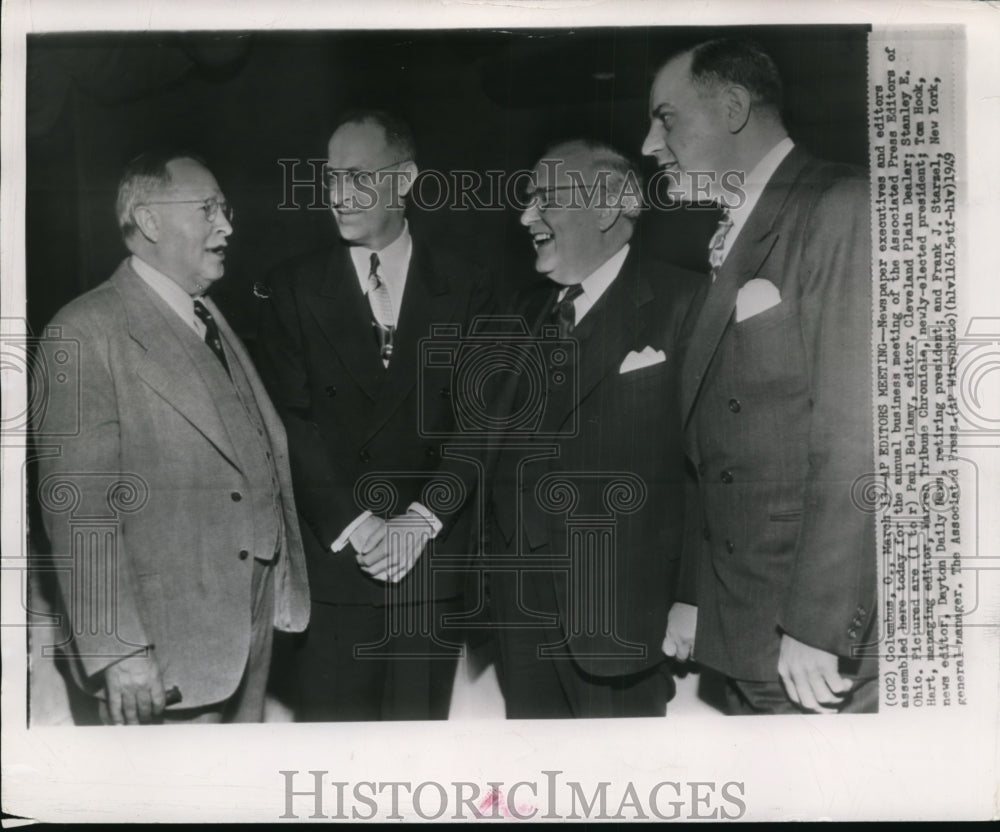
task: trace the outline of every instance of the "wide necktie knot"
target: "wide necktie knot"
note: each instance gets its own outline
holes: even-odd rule
[[[575,299],[583,293],[582,284],[573,284],[566,289],[562,299],[557,301],[553,309],[552,316],[553,322],[557,325],[560,338],[566,338],[573,332],[576,322],[576,314]]]
[[[712,280],[715,280],[725,258],[725,245],[726,239],[734,224],[728,208],[723,208],[719,223],[709,243],[709,254],[708,258]]]
[[[194,313],[204,325],[205,329],[204,341],[220,361],[227,374],[231,375],[222,342],[218,326],[212,314],[200,300],[194,300]]]

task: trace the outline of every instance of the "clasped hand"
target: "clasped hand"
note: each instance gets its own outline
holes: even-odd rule
[[[409,573],[421,555],[433,533],[430,523],[416,512],[410,511],[405,514],[394,516],[388,521],[374,515],[366,519],[350,536],[350,541],[355,551],[358,565],[364,572],[377,580],[396,584]]]

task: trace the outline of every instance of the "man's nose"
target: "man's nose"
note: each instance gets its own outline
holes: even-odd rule
[[[223,235],[228,237],[233,231],[233,226],[229,220],[221,210],[219,210],[216,219],[216,226],[217,230],[221,231]]]
[[[335,208],[344,205],[346,198],[346,185],[343,181],[331,183],[328,187],[328,192],[330,205]]]
[[[533,197],[522,213],[520,219],[520,223],[524,226],[528,226],[534,222],[540,220],[540,214],[538,210],[538,202],[537,197]]]
[[[660,126],[654,122],[651,126],[643,143],[641,151],[643,155],[651,156],[665,149]]]

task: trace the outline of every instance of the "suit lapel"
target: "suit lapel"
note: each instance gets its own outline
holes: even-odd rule
[[[206,296],[203,301],[213,314],[230,357],[231,364],[234,358],[241,368],[253,395],[255,404],[274,447],[277,448],[281,443],[274,442],[275,436],[284,437],[284,431],[280,419],[269,398],[250,357],[242,343],[212,300]]]
[[[169,404],[179,412],[213,444],[237,469],[241,469],[240,461],[217,405],[210,378],[210,362],[215,362],[219,373],[224,376],[224,371],[214,355],[206,349],[199,355],[197,336],[155,292],[125,263],[113,276],[112,281],[122,296],[128,318],[127,325],[131,337],[147,351],[137,368],[137,375]]]
[[[457,294],[449,291],[448,276],[435,269],[430,250],[415,238],[413,245],[395,337],[393,355],[383,381],[367,436],[374,436],[401,405],[416,384],[420,370],[420,341],[431,334],[431,326],[436,323],[448,323],[454,319],[453,311]],[[463,275],[454,275],[455,279],[461,280]]]
[[[643,319],[637,312],[653,298],[652,288],[641,273],[638,262],[639,247],[633,246],[618,276],[575,329],[572,336],[577,342],[577,389],[571,400],[562,400],[559,406],[563,409],[560,424],[583,402],[612,370],[616,370],[630,347],[642,337]]]
[[[709,290],[692,334],[681,378],[681,398],[683,420],[687,421],[708,367],[733,314],[739,289],[758,272],[779,238],[774,226],[793,185],[810,157],[803,151],[795,147],[782,162],[766,186]]]
[[[338,245],[332,249],[325,272],[319,279],[314,298],[315,302],[310,304],[311,310],[331,346],[338,355],[354,380],[373,401],[378,397],[385,373],[372,330],[372,313],[366,297],[361,291],[354,266],[346,246]]]

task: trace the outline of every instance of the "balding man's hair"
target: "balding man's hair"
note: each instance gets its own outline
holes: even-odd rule
[[[772,109],[779,114],[783,105],[783,84],[774,61],[756,41],[742,38],[723,38],[703,42],[688,50],[691,55],[690,75],[696,85],[714,90],[722,85],[735,84],[744,87],[750,94],[752,102],[758,106]]]
[[[615,207],[620,207],[627,218],[634,220],[639,217],[642,207],[643,179],[637,165],[627,156],[609,144],[588,138],[579,138],[559,142],[550,146],[542,158],[555,158],[579,150],[587,153],[596,172],[606,171],[606,196],[610,204]]]
[[[202,157],[193,153],[177,149],[159,149],[140,154],[127,164],[119,182],[116,203],[116,212],[118,224],[123,240],[128,241],[137,230],[134,213],[136,208],[147,203],[173,184],[167,165],[172,161],[180,159],[189,159],[208,168]]]
[[[335,125],[331,135],[344,126],[350,124],[373,124],[379,126],[383,131],[387,144],[395,153],[399,157],[399,161],[408,160],[416,161],[416,145],[413,132],[408,123],[397,114],[384,109],[376,109],[354,109],[342,115]]]

